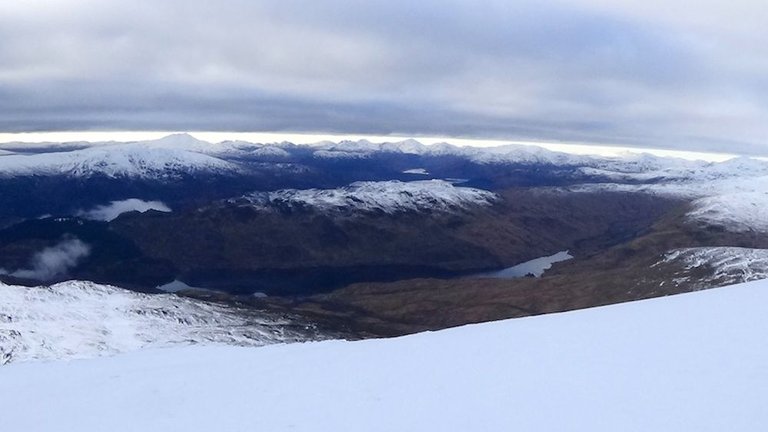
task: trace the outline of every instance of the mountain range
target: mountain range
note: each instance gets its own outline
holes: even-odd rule
[[[325,334],[356,338],[398,335],[477,322],[555,312],[684,292],[761,278],[766,273],[768,162],[750,157],[712,162],[633,154],[615,157],[577,155],[518,145],[483,148],[422,144],[414,140],[378,144],[363,140],[298,145],[290,143],[204,142],[184,133],[141,142],[2,144],[0,156],[0,277],[6,294],[23,287],[50,286],[72,280],[124,288],[152,298],[176,298],[285,316],[323,330],[295,338],[316,339]],[[574,258],[527,277],[489,278],[488,274],[565,251]]]

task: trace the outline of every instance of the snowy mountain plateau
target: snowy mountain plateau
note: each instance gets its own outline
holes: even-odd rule
[[[489,191],[465,187],[456,187],[452,183],[442,180],[427,180],[406,182],[396,181],[368,182],[356,182],[343,188],[331,189],[280,190],[272,192],[257,192],[246,195],[241,198],[229,200],[235,204],[246,204],[260,209],[277,208],[283,209],[292,208],[311,208],[326,212],[334,211],[339,212],[344,211],[352,213],[371,212],[393,213],[415,211],[456,211],[472,207],[489,205],[499,197]]]

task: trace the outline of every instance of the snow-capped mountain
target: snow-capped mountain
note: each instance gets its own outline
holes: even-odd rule
[[[377,153],[395,153],[425,156],[450,156],[463,158],[479,164],[538,164],[561,165],[578,165],[589,163],[593,158],[548,150],[536,146],[520,145],[508,145],[482,148],[466,146],[462,147],[446,143],[439,143],[431,145],[425,145],[412,138],[404,141],[392,142],[374,143],[368,140],[332,142],[324,141],[315,145],[314,156],[325,158],[365,158]]]
[[[324,159],[362,159],[369,158],[373,152],[344,151],[338,150],[317,150],[313,152],[313,156],[317,158]]]
[[[465,158],[476,163],[485,164],[526,164],[531,165],[536,164],[562,166],[576,166],[591,163],[590,157],[548,150],[537,146],[521,145],[508,145],[482,148],[472,147],[458,147],[445,143],[428,147],[426,151],[427,155],[451,155]]]
[[[416,155],[430,157],[451,156],[465,159],[474,163],[487,165],[502,164],[542,165],[584,167],[584,172],[612,176],[619,176],[623,174],[637,174],[654,172],[653,176],[674,175],[686,170],[691,171],[712,165],[711,163],[699,160],[690,160],[672,157],[663,157],[646,153],[626,152],[618,156],[583,155],[550,150],[535,145],[511,144],[487,147],[459,146],[446,142],[425,145],[414,139],[408,139],[403,141],[374,143],[368,140],[352,141],[348,140],[337,142],[323,141],[310,146],[315,149],[314,154],[319,157],[364,158],[377,153],[391,153]],[[754,161],[749,158],[742,158],[746,161]]]
[[[762,281],[737,286],[571,312],[481,324],[396,338],[353,342],[335,341],[250,348],[224,347],[176,347],[73,362],[15,364],[0,368],[2,423],[7,430],[104,431],[168,430],[201,431],[221,430],[316,431],[507,431],[511,429],[526,431],[759,431],[768,423],[768,394],[763,385],[768,381],[765,306],[768,301],[768,283]]]
[[[608,179],[608,183],[587,184],[569,188],[570,191],[613,191],[640,192],[680,198],[692,201],[691,209],[688,213],[689,219],[709,225],[720,226],[730,231],[737,232],[759,231],[768,233],[768,176],[768,161],[746,158],[737,158],[717,163],[689,162],[677,164],[669,163],[667,167],[661,170],[655,168],[649,171],[627,172],[587,169],[581,170]]]
[[[156,145],[152,143],[134,143],[97,146],[73,151],[30,154],[16,154],[3,156],[0,160],[0,177],[35,176],[54,176],[87,177],[98,175],[114,178],[153,178],[157,179],[170,178],[183,174],[192,174],[200,172],[209,172],[227,174],[237,173],[241,169],[238,165],[210,155],[189,150]]]
[[[257,192],[229,201],[236,204],[245,204],[259,208],[296,209],[309,208],[326,212],[376,212],[391,213],[414,211],[456,211],[472,206],[487,206],[498,198],[494,193],[476,188],[458,187],[449,182],[441,180],[426,180],[409,182],[394,181],[372,182],[356,182],[346,187],[334,189],[280,190],[272,192]]]
[[[427,150],[427,146],[414,139],[408,139],[401,141],[392,143],[388,142],[386,143],[382,143],[380,147],[382,151],[394,152],[398,152],[408,154],[422,154]]]
[[[744,157],[739,157],[720,162],[693,161],[676,158],[629,154],[619,158],[607,158],[579,169],[585,174],[600,177],[609,181],[630,182],[657,182],[716,181],[720,181],[731,178],[767,176],[768,172],[768,162],[763,160]]]
[[[158,139],[132,142],[127,144],[137,144],[145,147],[156,148],[162,148],[178,150],[182,150],[200,153],[215,153],[230,147],[223,144],[216,144],[198,139],[191,135],[186,133],[176,133]]]
[[[705,162],[659,157],[646,154],[628,154],[622,157],[603,157],[578,155],[548,150],[537,146],[517,144],[483,148],[454,146],[448,143],[425,145],[413,139],[397,142],[376,143],[366,140],[317,143],[313,145],[297,145],[290,143],[259,144],[242,141],[207,142],[186,134],[175,134],[156,140],[132,142],[12,144],[14,150],[29,148],[29,152],[0,152],[0,177],[48,175],[127,177],[160,178],[186,173],[206,172],[235,173],[243,169],[243,162],[271,161],[278,163],[302,158],[307,152],[319,160],[336,159],[365,160],[377,155],[395,155],[425,158],[459,158],[478,165],[535,165],[580,168],[582,174],[623,181],[648,181],[656,179],[676,179],[701,173],[723,177],[735,171],[766,171],[758,162],[746,158],[727,164],[713,166]]]
[[[350,153],[360,153],[381,151],[382,144],[378,143],[374,143],[368,140],[362,139],[357,141],[347,140],[342,140],[337,143],[326,141],[317,144],[316,147],[321,150]]]
[[[163,347],[181,344],[225,344],[243,346],[254,346],[311,339],[312,330],[300,331],[291,328],[295,323],[271,314],[229,307],[170,295],[149,295],[89,282],[71,281],[50,286],[26,287],[0,284],[0,364],[33,360],[55,360],[101,356],[153,347]]]

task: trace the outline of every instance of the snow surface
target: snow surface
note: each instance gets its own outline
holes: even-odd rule
[[[444,431],[759,431],[768,423],[768,349],[765,307],[768,302],[768,282],[761,281],[731,287],[572,312],[475,325],[399,338],[351,342],[335,341],[247,348],[217,346],[156,349],[105,358],[65,362],[14,364],[0,368],[2,424],[6,431],[135,431],[139,430],[198,431]]]
[[[692,270],[707,267],[713,270],[712,276],[708,278],[696,277],[696,284],[707,287],[714,285],[725,285],[764,279],[768,279],[768,249],[759,249],[735,247],[697,247],[677,249],[666,254],[662,262],[666,263],[673,262],[682,262],[685,270]],[[686,282],[691,277],[682,275]],[[680,277],[675,282],[683,282]]]
[[[242,310],[167,294],[159,295],[142,294],[114,287],[79,281],[71,281],[50,286],[36,287],[11,286],[0,284],[0,364],[36,360],[55,360],[92,357],[113,354],[151,347],[212,343],[255,346],[307,339],[288,328],[289,321],[259,312]]]
[[[89,210],[77,212],[79,216],[89,219],[105,221],[111,221],[115,219],[120,215],[125,213],[137,211],[143,213],[147,211],[152,210],[163,212],[171,212],[170,208],[162,202],[158,201],[146,201],[133,198],[131,199],[112,201],[106,205],[101,205]]]
[[[346,187],[334,189],[287,189],[271,192],[257,192],[229,201],[238,204],[242,203],[260,208],[311,208],[321,211],[354,211],[395,213],[399,212],[432,210],[449,211],[464,209],[473,206],[487,206],[498,198],[494,193],[479,189],[455,186],[449,182],[441,180],[425,180],[409,182],[392,181],[370,182],[356,182]]]
[[[497,271],[479,274],[473,277],[494,278],[515,278],[524,277],[530,274],[536,277],[541,277],[547,270],[551,268],[553,264],[569,260],[574,257],[567,251],[562,251],[555,254],[538,258],[507,268]]]
[[[752,192],[727,193],[699,199],[694,202],[694,208],[687,214],[690,218],[703,222],[709,225],[720,225],[733,232],[746,232],[753,231],[768,232],[768,190],[760,190]]]

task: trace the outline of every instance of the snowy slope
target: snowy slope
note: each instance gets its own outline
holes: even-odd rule
[[[684,193],[694,192],[687,184],[693,181],[700,182],[714,183],[745,178],[763,177],[768,175],[768,162],[761,160],[744,157],[735,158],[721,162],[692,161],[673,158],[664,158],[648,155],[636,155],[622,158],[607,158],[592,166],[580,168],[581,172],[589,175],[601,177],[609,181],[622,182],[656,182],[668,183],[675,186],[679,192]]]
[[[696,200],[692,211],[688,212],[689,217],[709,225],[717,225],[726,227],[731,232],[747,232],[751,231],[768,232],[768,188],[764,189],[753,183],[756,187],[756,191],[735,193],[724,193]]]
[[[685,282],[692,283],[696,286],[704,288],[758,280],[768,279],[768,249],[759,249],[735,247],[698,247],[673,250],[666,254],[662,261],[657,265],[676,262],[682,264],[682,270],[669,282],[679,284]],[[700,274],[693,275],[693,272],[711,269],[711,276],[704,276]]]
[[[596,191],[600,190],[640,192],[687,199],[692,201],[692,207],[687,215],[689,219],[708,225],[719,226],[734,232],[768,232],[768,161],[746,158],[736,158],[723,162],[698,164],[690,162],[671,164],[663,169],[634,172],[603,171],[581,169],[594,175],[600,175],[610,181],[606,183],[587,184],[569,188],[570,191]]]
[[[223,431],[442,431],[754,431],[763,430],[768,421],[768,390],[768,355],[766,305],[768,301],[768,282],[755,282],[739,286],[573,312],[475,325],[394,339],[281,345],[260,348],[194,347],[151,350],[107,358],[69,362],[16,364],[0,368],[0,407],[13,407],[3,410],[2,423],[7,430],[50,431],[134,431],[138,430]]]
[[[449,182],[440,180],[427,180],[408,182],[393,181],[371,182],[356,182],[346,187],[335,189],[288,189],[271,192],[257,192],[230,201],[237,204],[254,206],[258,208],[310,208],[322,211],[356,211],[393,213],[411,211],[447,211],[458,210],[474,206],[489,206],[497,197],[494,193],[481,189],[458,187]]]
[[[92,357],[131,351],[143,348],[187,344],[213,343],[254,346],[307,339],[301,335],[288,329],[290,322],[270,316],[169,295],[148,295],[88,282],[70,281],[47,287],[28,287],[0,285],[0,365],[11,362],[35,360],[54,360]]]

